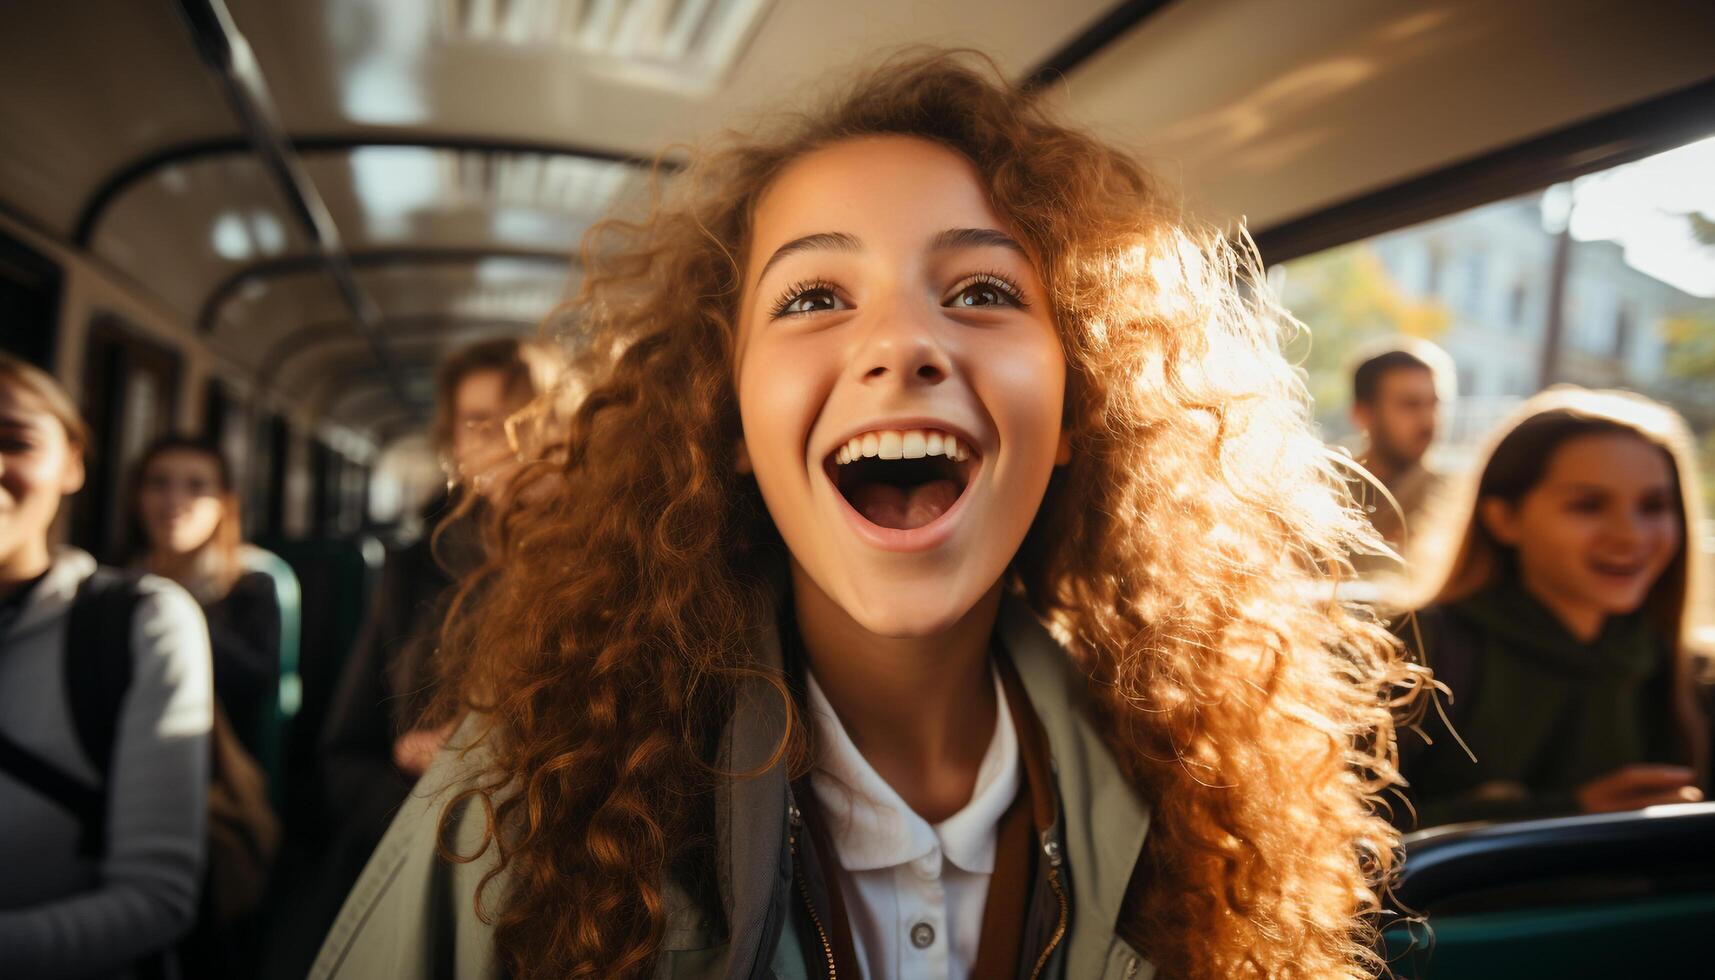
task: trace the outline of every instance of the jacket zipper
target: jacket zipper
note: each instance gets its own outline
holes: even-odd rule
[[[1066,930],[1069,912],[1069,904],[1058,875],[1058,869],[1061,862],[1059,843],[1051,838],[1044,842],[1043,849],[1050,862],[1048,873],[1048,882],[1058,901],[1059,913],[1055,929],[1047,945],[1040,955],[1030,975],[1030,980],[1038,980],[1049,959],[1064,937]],[[1044,837],[1048,838],[1049,834],[1044,833]]]
[[[789,841],[794,867],[794,875],[800,895],[814,927],[826,960],[828,980],[837,980],[836,964],[829,939],[810,896],[799,858],[797,829],[800,825],[797,809],[794,805],[791,809],[791,816],[794,829],[789,837]]]

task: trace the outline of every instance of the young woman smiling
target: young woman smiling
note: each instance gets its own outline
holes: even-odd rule
[[[194,922],[204,850],[212,702],[207,631],[193,598],[173,583],[151,575],[130,581],[78,549],[53,547],[52,526],[63,498],[82,488],[88,433],[68,394],[43,371],[0,352],[0,869],[0,972],[19,977],[130,977],[174,975],[169,949]],[[129,659],[129,678],[120,691],[116,679]],[[116,669],[96,677],[90,665]],[[117,694],[117,712],[103,697]]]
[[[1179,209],[1125,156],[1057,122],[1025,95],[963,56],[929,55],[886,65],[828,108],[701,155],[647,219],[598,229],[585,253],[591,389],[566,434],[564,467],[529,471],[558,492],[527,494],[503,516],[502,546],[472,582],[449,624],[466,723],[385,838],[325,945],[313,976],[714,977],[1343,977],[1375,972],[1368,920],[1397,839],[1368,801],[1391,780],[1389,691],[1407,675],[1386,632],[1329,604],[1324,571],[1367,533],[1309,429],[1305,392],[1278,350],[1286,319],[1239,288],[1242,263],[1220,236],[1184,226]]]
[[[228,463],[217,447],[193,438],[169,435],[150,444],[134,468],[129,508],[132,516],[130,558],[138,568],[178,582],[198,600],[209,626],[216,696],[237,736],[249,754],[258,755],[279,676],[281,614],[273,580],[266,573],[247,569],[237,491]]]
[[[1689,530],[1701,526],[1695,464],[1685,423],[1667,407],[1628,393],[1557,388],[1529,401],[1496,439],[1451,533],[1434,603],[1415,617],[1428,663],[1451,689],[1450,720],[1476,761],[1430,715],[1431,744],[1407,751],[1406,773],[1422,824],[1611,811],[1702,799],[1706,723],[1693,689],[1692,613],[1706,586]]]

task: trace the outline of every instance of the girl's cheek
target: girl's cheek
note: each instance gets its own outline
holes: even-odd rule
[[[1681,539],[1680,529],[1678,521],[1670,518],[1658,524],[1654,536],[1657,550],[1661,560],[1664,564],[1679,547]]]
[[[746,366],[740,392],[740,416],[752,467],[765,473],[797,466],[810,422],[814,417],[817,387],[813,374],[802,366],[794,366],[791,359],[777,356],[779,351],[754,351]]]

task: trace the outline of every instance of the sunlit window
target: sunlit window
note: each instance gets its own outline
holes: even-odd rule
[[[1707,488],[1715,484],[1715,184],[1715,139],[1707,139],[1570,182],[1285,263],[1272,272],[1288,308],[1310,327],[1313,343],[1305,361],[1319,420],[1330,440],[1354,445],[1349,370],[1360,346],[1393,334],[1428,338],[1447,350],[1457,365],[1460,397],[1446,409],[1437,456],[1444,467],[1458,467],[1513,405],[1555,382],[1631,389],[1669,403],[1684,414],[1699,438]]]

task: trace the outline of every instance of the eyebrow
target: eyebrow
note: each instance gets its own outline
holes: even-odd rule
[[[862,250],[862,243],[856,236],[842,232],[824,232],[803,236],[789,241],[778,248],[765,263],[757,277],[758,282],[765,277],[770,268],[786,257],[801,252],[815,250],[826,250],[856,252]]]
[[[1019,242],[1008,235],[997,230],[985,228],[961,228],[945,230],[936,235],[930,246],[931,251],[941,251],[983,247],[1003,247],[1014,251],[1022,257],[1028,258],[1028,254]]]
[[[1000,247],[1009,249],[1028,259],[1028,254],[1021,244],[1010,236],[998,230],[985,228],[957,228],[941,231],[932,239],[929,247],[931,251],[944,251],[984,247]],[[777,262],[795,253],[814,250],[827,250],[853,252],[862,250],[863,244],[856,236],[843,232],[822,232],[799,237],[779,246],[764,264],[757,277],[759,282]]]
[[[1616,491],[1610,487],[1598,484],[1579,482],[1559,484],[1560,493],[1572,495],[1582,494],[1613,495]],[[1671,484],[1664,483],[1643,488],[1643,493],[1673,493],[1673,488]]]

